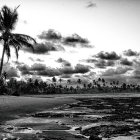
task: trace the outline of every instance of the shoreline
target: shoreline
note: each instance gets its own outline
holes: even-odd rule
[[[114,97],[118,98],[121,97],[140,97],[140,93],[95,93],[87,94],[89,93],[85,93],[83,94],[53,94],[47,95],[43,94],[37,95],[24,95],[24,97],[29,97],[44,98],[51,98],[49,99],[54,98],[74,98],[72,99],[81,98],[92,98],[90,97],[97,98],[104,98],[108,97],[106,98],[111,97],[111,98]]]
[[[21,96],[17,97],[13,96],[0,96],[0,124],[2,124],[6,121],[13,119],[15,119],[21,117],[27,116],[27,114],[31,114],[36,112],[45,111],[45,110],[60,106],[61,106],[68,103],[72,103],[76,102],[76,100],[72,98],[59,98],[61,97],[48,98],[30,97]]]
[[[78,101],[75,99],[82,98],[115,98],[136,97],[140,97],[140,94],[138,93],[103,93],[105,94],[99,93],[101,94],[63,94],[45,95],[28,95],[16,97],[17,96],[0,96],[0,114],[3,114],[1,115],[0,116],[0,124],[8,120],[15,119],[21,117],[28,116],[26,115],[31,114],[37,112],[45,111],[45,110],[53,108],[64,105],[65,104],[74,103]]]

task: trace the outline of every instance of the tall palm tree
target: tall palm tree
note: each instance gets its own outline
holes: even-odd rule
[[[22,34],[12,33],[12,29],[13,31],[15,28],[16,22],[17,24],[18,16],[17,9],[19,6],[13,10],[6,6],[3,6],[1,10],[0,11],[0,40],[3,44],[3,48],[1,61],[0,66],[0,76],[2,75],[3,63],[4,59],[4,55],[6,54],[9,61],[10,55],[10,46],[12,46],[15,50],[17,58],[18,58],[18,52],[21,47],[22,49],[22,46],[28,47],[33,49],[34,42],[35,43],[37,42],[31,37],[27,35]]]

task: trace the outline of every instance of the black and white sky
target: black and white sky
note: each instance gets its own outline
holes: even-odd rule
[[[13,32],[27,34],[35,38],[38,43],[34,46],[35,50],[34,54],[30,49],[23,49],[19,51],[19,59],[17,60],[13,49],[10,61],[6,64],[6,56],[4,66],[5,70],[9,73],[9,77],[16,77],[19,79],[25,79],[31,77],[45,80],[50,78],[53,76],[66,79],[71,78],[75,79],[80,77],[86,81],[94,79],[94,78],[103,77],[109,80],[118,80],[130,82],[139,82],[140,76],[140,0],[0,0],[0,6],[6,5],[12,8],[14,8],[20,5],[19,9],[18,7],[19,19],[16,28]],[[0,52],[2,47],[1,45]]]

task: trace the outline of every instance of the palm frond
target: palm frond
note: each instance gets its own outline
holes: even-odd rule
[[[9,44],[10,43],[6,44],[5,49],[8,60],[7,63],[9,60],[9,59],[11,56]]]
[[[14,11],[6,6],[3,6],[0,12],[0,28],[3,30],[13,30],[15,25],[18,18],[18,15],[15,9]]]
[[[14,47],[15,49],[15,51],[17,59],[18,59],[18,52],[21,47],[21,45],[18,41],[14,40],[10,40],[9,43],[9,45]]]
[[[3,38],[2,35],[1,37],[0,35],[0,42]]]
[[[18,55],[19,57],[18,53],[19,49],[17,47],[13,47],[15,48],[15,51],[17,59],[18,59]]]
[[[33,43],[37,43],[35,39],[30,36],[23,34],[16,34],[18,33],[14,34],[16,37],[20,37],[24,38],[29,41],[32,41]]]
[[[12,42],[13,40],[15,44],[18,44],[16,45],[20,48],[19,49],[23,46],[30,48],[32,48],[34,52],[34,47],[33,47],[36,42],[35,39],[34,39],[31,37],[27,35],[21,34],[12,34]]]
[[[13,23],[17,23],[16,22],[18,18],[18,15],[16,10],[18,9],[20,5],[18,6],[14,9],[13,14],[10,25],[9,26],[13,25]],[[15,15],[16,13],[16,17]],[[14,24],[14,25],[15,25],[16,24]],[[14,26],[13,27],[14,29]]]

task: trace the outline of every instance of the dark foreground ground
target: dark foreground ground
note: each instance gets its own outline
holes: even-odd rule
[[[91,136],[98,137],[103,140],[140,140],[140,94],[103,94],[93,95],[87,94],[89,95],[55,95],[45,96],[41,95],[36,97],[35,96],[29,97],[10,97],[1,96],[0,103],[0,118],[1,122],[0,129],[0,139],[6,139],[10,140],[12,139],[29,140],[61,140],[87,140]]]

